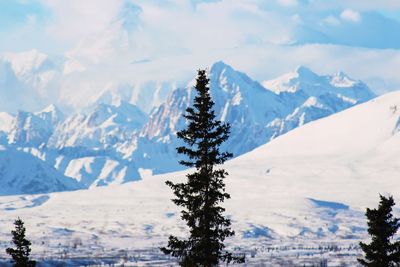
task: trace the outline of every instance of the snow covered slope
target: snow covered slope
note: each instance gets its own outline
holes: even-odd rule
[[[138,172],[137,167],[132,163],[118,161],[105,157],[98,156],[96,157],[81,157],[70,160],[64,172],[66,176],[74,178],[85,188],[115,184],[121,184],[130,181],[137,180],[140,175]]]
[[[3,195],[24,194],[39,193],[44,193],[60,191],[75,190],[81,188],[77,182],[70,178],[64,176],[58,172],[52,167],[30,154],[1,146],[0,149],[0,194]]]
[[[231,216],[236,234],[234,239],[229,240],[230,244],[254,251],[256,255],[254,259],[272,259],[266,248],[271,246],[306,247],[331,245],[346,246],[349,261],[354,263],[357,252],[352,254],[351,249],[357,246],[359,240],[366,238],[365,207],[376,207],[379,193],[393,194],[396,201],[400,204],[400,183],[398,183],[400,148],[400,92],[393,92],[328,117],[312,122],[293,130],[250,152],[228,162],[225,166],[229,173],[226,183],[233,199],[226,201],[227,215]],[[18,196],[0,197],[0,208],[4,213],[2,223],[11,224],[15,217],[20,216],[25,220],[38,243],[34,251],[39,254],[41,250],[39,243],[43,241],[48,250],[58,251],[58,246],[50,242],[56,237],[59,243],[68,244],[79,237],[86,246],[97,244],[99,253],[112,253],[112,249],[123,247],[128,250],[159,247],[165,243],[169,234],[183,235],[179,212],[170,200],[172,192],[164,183],[165,179],[182,180],[186,171],[156,176],[147,176],[136,182],[87,190],[46,195],[46,202],[27,209],[38,196],[22,199]],[[299,259],[299,252],[294,252],[293,260]],[[3,224],[0,231],[6,231]],[[284,257],[292,257],[287,252]]]

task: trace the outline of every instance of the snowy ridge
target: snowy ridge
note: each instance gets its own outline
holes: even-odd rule
[[[64,119],[64,115],[54,105],[50,105],[50,106],[39,112],[34,113],[21,111],[18,111],[17,115],[13,118],[11,128],[9,134],[8,140],[10,144],[21,146],[31,146],[38,147],[46,144],[48,140],[53,133],[55,127]]]
[[[87,147],[90,149],[100,149],[107,148],[117,143],[122,143],[132,138],[133,133],[141,128],[147,119],[147,115],[133,105],[123,101],[114,106],[100,103],[95,106],[86,114],[78,113],[69,117],[55,129],[55,133],[49,141],[49,146],[57,148],[70,147]]]
[[[350,101],[356,99],[367,99],[371,97],[369,90],[365,90],[368,86],[361,81],[352,79],[343,72],[339,72],[333,75],[318,75],[308,68],[304,66],[299,66],[295,71],[281,76],[275,79],[264,81],[262,85],[278,94],[286,92],[290,93],[294,93],[300,90],[304,91],[307,95],[318,96],[328,93],[333,93],[349,99]]]
[[[133,86],[126,84],[108,84],[100,94],[96,95],[88,101],[94,105],[102,103],[109,105],[117,105],[123,101],[129,103],[134,104],[146,113],[150,113],[153,108],[163,103],[171,90],[175,89],[176,85],[172,83],[168,83],[152,81],[140,84],[137,84]]]

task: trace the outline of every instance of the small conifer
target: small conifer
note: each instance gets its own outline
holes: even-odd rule
[[[6,251],[12,258],[14,261],[14,267],[32,267],[36,266],[36,262],[31,260],[30,260],[29,256],[31,251],[31,242],[25,238],[25,234],[26,230],[24,226],[24,222],[19,218],[14,222],[15,230],[11,231],[13,238],[12,242],[13,242],[16,248],[7,248]]]
[[[370,235],[372,240],[370,244],[360,242],[360,245],[365,255],[363,259],[358,259],[358,262],[364,266],[371,267],[392,267],[400,265],[400,242],[398,241],[393,242],[393,238],[400,226],[399,219],[392,216],[392,208],[395,204],[392,196],[387,198],[384,196],[380,195],[380,202],[377,209],[371,209],[367,208],[366,215],[368,222],[368,232]]]

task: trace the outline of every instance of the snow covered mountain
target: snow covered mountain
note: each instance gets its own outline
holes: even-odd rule
[[[161,82],[151,81],[141,83],[133,86],[128,84],[111,84],[105,87],[103,91],[99,94],[94,96],[90,101],[93,104],[97,104],[101,103],[109,105],[117,105],[122,101],[130,103],[135,105],[139,108],[146,113],[150,113],[153,108],[160,105],[164,102],[168,95],[171,90],[176,88],[176,85],[172,83]]]
[[[124,154],[126,147],[130,147],[134,141],[135,135],[142,127],[147,120],[147,115],[135,106],[123,101],[115,105],[99,104],[90,109],[89,113],[80,113],[70,116],[57,126],[47,144],[46,156],[47,160],[56,164],[56,168],[67,176],[74,178],[83,186],[87,188],[93,186],[102,186],[115,183],[122,183],[139,179],[138,165],[124,159]]]
[[[74,190],[82,188],[76,181],[63,175],[55,169],[33,155],[2,146],[0,146],[0,194],[3,195],[43,193]]]
[[[400,119],[400,92],[393,92],[325,118],[301,126],[248,153],[227,162],[225,166],[230,175],[226,178],[227,190],[232,198],[226,202],[226,212],[232,219],[236,237],[228,240],[228,245],[251,253],[255,257],[248,257],[249,265],[267,261],[273,266],[274,257],[283,255],[296,266],[303,265],[302,259],[313,257],[328,259],[329,265],[338,266],[345,262],[354,267],[359,254],[357,242],[367,238],[365,213],[365,207],[376,207],[379,193],[393,194],[397,203],[400,198],[400,185],[398,181],[400,149],[399,123]],[[87,191],[66,192],[47,195],[47,202],[27,209],[39,196],[33,196],[22,199],[18,196],[0,197],[0,208],[3,212],[3,222],[11,224],[16,216],[20,216],[35,226],[34,240],[46,243],[47,250],[59,251],[59,246],[50,240],[55,238],[67,247],[78,235],[90,250],[97,248],[100,254],[111,253],[122,246],[129,251],[137,250],[142,254],[154,252],[155,248],[166,244],[169,234],[181,236],[183,224],[180,218],[179,209],[170,201],[173,192],[164,184],[165,180],[179,181],[184,178],[186,171],[156,176],[144,175],[143,179],[134,183],[98,188]],[[6,235],[5,227],[0,227],[0,235]],[[333,250],[320,250],[321,247],[337,248]],[[83,253],[79,249],[70,253]],[[400,209],[394,209],[397,215]],[[93,247],[88,244],[98,244]]]
[[[41,108],[50,100],[54,100],[57,95],[57,86],[55,86],[60,75],[60,67],[46,55],[36,50],[32,50],[27,52],[17,53],[6,53],[0,57],[0,101],[1,111],[10,112],[16,112],[20,109],[31,110],[36,110]]]
[[[137,95],[132,95],[132,87],[112,87],[107,91],[96,97],[96,101],[84,110],[65,116],[53,105],[37,113],[19,111],[15,116],[4,113],[0,118],[5,122],[0,137],[2,143],[32,154],[53,167],[63,175],[73,178],[86,188],[130,181],[140,179],[144,170],[149,170],[154,174],[164,173],[183,169],[178,163],[178,156],[175,149],[180,143],[175,133],[186,126],[182,115],[193,100],[194,90],[191,84],[187,87],[177,88],[170,93],[165,101],[148,115],[137,106],[130,103],[141,98]],[[308,122],[322,118],[370,99],[375,96],[364,83],[350,79],[343,73],[332,76],[320,76],[305,67],[300,67],[294,72],[266,83],[271,89],[264,86],[222,62],[217,62],[210,68],[210,86],[217,118],[231,124],[231,135],[224,148],[239,156],[287,132]],[[157,92],[163,91],[162,87],[158,87]]]
[[[122,101],[114,105],[109,105],[101,103],[96,105],[86,114],[78,113],[69,117],[55,128],[55,133],[49,141],[49,146],[57,148],[70,147],[86,147],[89,149],[106,149],[116,144],[120,144],[130,140],[133,134],[141,128],[147,120],[147,115],[134,105]]]
[[[64,114],[53,105],[50,106],[39,112],[33,113],[29,112],[19,111],[15,117],[12,121],[12,123],[9,135],[9,143],[13,145],[22,146],[28,146],[39,147],[43,145],[46,145],[50,137],[53,133],[55,128],[64,118]]]
[[[357,104],[362,103],[374,97],[370,89],[362,82],[353,80],[343,74],[339,76],[320,76],[305,67],[298,68],[295,72],[268,83],[273,88],[264,87],[243,73],[239,72],[222,62],[217,62],[210,68],[210,82],[211,94],[215,103],[215,110],[218,118],[231,124],[231,136],[224,146],[237,156],[249,151],[293,129],[306,123],[335,113]],[[149,122],[144,126],[139,141],[145,138],[155,147],[159,144],[164,147],[169,146],[175,147],[179,144],[176,138],[176,132],[184,127],[185,122],[182,116],[193,99],[194,91],[192,87],[175,89],[169,96],[166,102],[155,110],[150,116]],[[146,159],[149,161],[160,158],[159,151],[155,151],[154,157],[151,153],[146,153]],[[170,154],[169,158],[176,157],[174,150],[169,150]],[[152,169],[157,173],[163,172],[163,170]]]

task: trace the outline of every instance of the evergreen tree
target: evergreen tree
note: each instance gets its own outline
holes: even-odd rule
[[[400,226],[398,218],[393,217],[392,212],[392,208],[395,204],[392,195],[388,199],[380,194],[380,201],[378,209],[367,209],[366,214],[368,221],[368,232],[372,239],[371,244],[366,244],[360,241],[360,245],[365,254],[365,259],[357,259],[363,266],[374,267],[385,267],[400,266],[400,241],[392,242],[393,237]]]
[[[186,223],[190,231],[188,239],[182,240],[170,235],[168,246],[160,249],[166,254],[179,258],[181,266],[199,266],[206,267],[217,266],[220,262],[233,263],[244,263],[244,257],[237,257],[225,250],[224,239],[233,236],[235,232],[230,229],[231,221],[223,216],[224,208],[219,205],[231,196],[225,192],[225,184],[223,180],[228,174],[224,169],[217,167],[233,156],[230,152],[220,152],[220,146],[229,136],[230,126],[216,119],[213,109],[214,104],[209,93],[209,81],[205,70],[199,70],[195,88],[197,93],[194,99],[193,107],[188,107],[184,116],[188,122],[187,128],[176,134],[186,145],[176,148],[178,153],[186,156],[187,160],[181,160],[180,164],[189,167],[194,167],[197,171],[187,175],[187,182],[174,184],[170,180],[165,183],[173,189],[176,198],[172,200],[176,205],[183,207],[181,217]]]
[[[16,229],[11,232],[13,236],[13,242],[16,248],[7,248],[6,251],[13,258],[14,262],[14,267],[31,267],[36,266],[36,262],[29,259],[29,255],[31,251],[31,242],[25,238],[25,234],[26,230],[24,226],[24,222],[19,218],[14,222],[15,228]]]

